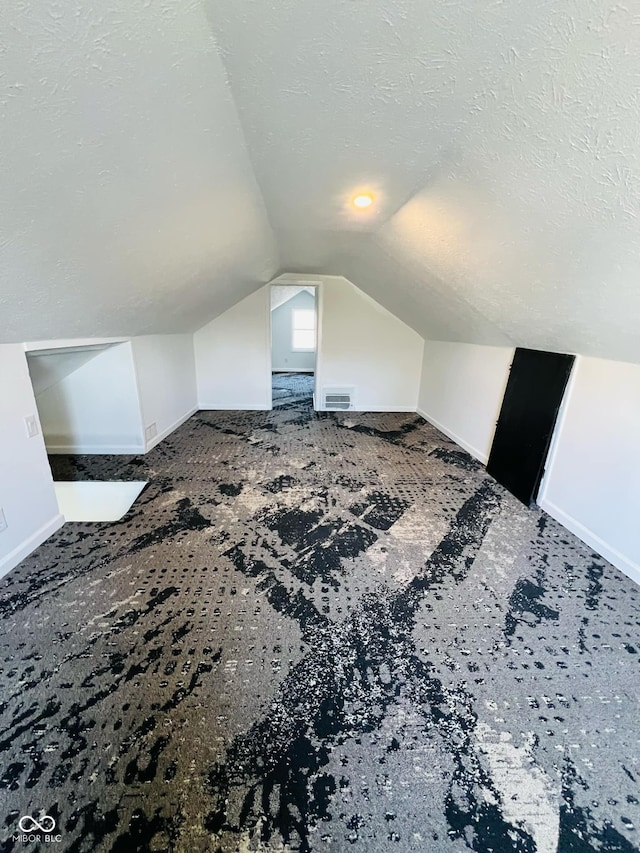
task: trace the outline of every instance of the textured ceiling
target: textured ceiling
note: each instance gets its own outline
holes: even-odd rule
[[[305,291],[315,298],[315,289],[313,286],[293,285],[280,285],[274,284],[271,286],[270,299],[270,307],[272,312],[296,296],[301,292]]]
[[[499,0],[487,4],[468,0],[324,0],[203,0],[223,54],[254,166],[281,248],[281,270],[343,274],[423,334],[437,338],[523,345],[640,361],[640,51],[640,10],[632,4],[594,0]],[[377,196],[375,209],[362,217],[349,210],[348,199],[360,189],[371,189]]]
[[[0,8],[3,44],[0,107],[5,140],[0,148],[0,335],[6,340],[179,331],[198,327],[279,271],[343,274],[425,336],[440,339],[512,344],[640,361],[640,51],[640,11],[631,4],[594,0],[496,0],[490,3],[460,0],[203,0],[199,2],[98,0],[7,0]],[[375,193],[376,205],[358,215],[348,201],[362,189]]]
[[[171,0],[134,3],[124,0],[4,0],[0,6],[0,198],[0,342],[181,331],[197,327],[271,277],[277,266],[277,253],[225,73],[201,4]]]

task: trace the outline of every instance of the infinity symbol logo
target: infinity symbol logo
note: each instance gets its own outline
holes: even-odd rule
[[[55,819],[48,815],[42,816],[39,821],[29,815],[21,817],[18,825],[22,832],[26,833],[30,833],[37,829],[41,832],[46,833],[50,833],[55,829],[56,823]]]

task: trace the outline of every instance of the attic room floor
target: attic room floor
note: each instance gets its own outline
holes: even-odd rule
[[[486,475],[483,468],[419,417],[405,414],[315,414],[307,401],[285,398],[274,412],[201,412],[145,457],[58,457],[53,462],[62,478],[151,479],[149,485],[123,521],[107,524],[68,524],[0,583],[2,622],[2,850],[41,849],[12,839],[21,816],[49,814],[57,821],[61,851],[466,851],[629,851],[638,849],[640,761],[637,707],[640,589],[540,511],[528,511]]]

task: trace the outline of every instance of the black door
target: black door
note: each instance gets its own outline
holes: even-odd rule
[[[487,467],[488,472],[518,498],[528,506],[535,502],[544,471],[546,459],[559,409],[575,356],[518,348],[515,352]]]

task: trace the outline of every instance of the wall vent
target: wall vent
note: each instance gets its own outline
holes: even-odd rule
[[[344,411],[352,409],[354,405],[355,388],[351,387],[323,387],[323,408],[326,410]]]

